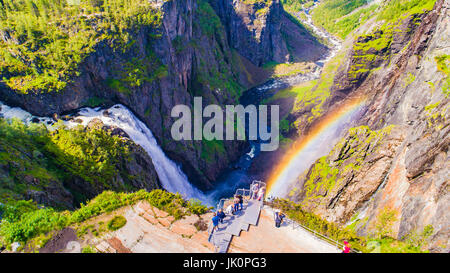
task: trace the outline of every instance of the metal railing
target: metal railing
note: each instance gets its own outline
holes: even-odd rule
[[[261,181],[254,180],[251,184],[250,187],[250,189],[241,188],[236,190],[234,196],[238,195],[242,195],[240,196],[244,197],[244,201],[247,202],[252,196],[252,190],[254,185],[257,184],[258,184],[258,189],[260,189],[262,187],[266,187],[266,183]],[[216,207],[217,210],[222,209],[224,209],[224,204],[228,201],[232,200],[232,198],[224,198],[220,199]]]
[[[287,222],[291,222],[289,223],[291,224],[293,229],[299,228],[299,227],[307,231],[313,235],[313,236],[334,246],[338,249],[343,249],[344,245],[338,241],[330,238],[316,231],[298,223],[290,219],[287,219]]]
[[[336,247],[337,249],[341,250],[344,248],[344,244],[338,241],[328,237],[327,236],[320,233],[297,222],[293,220],[286,217],[286,222],[291,225],[293,229],[301,228],[307,231],[312,234],[312,235],[318,239],[323,241],[331,245]],[[351,247],[350,252],[355,253],[362,253],[352,248]]]
[[[235,195],[240,195],[244,197],[244,201],[245,199],[246,198],[250,198],[251,193],[250,189],[237,189]]]
[[[216,207],[217,211],[224,208],[225,201],[226,202],[230,200],[229,198],[223,198],[221,199],[220,199]]]

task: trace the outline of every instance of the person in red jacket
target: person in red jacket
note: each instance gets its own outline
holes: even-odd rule
[[[350,249],[350,244],[346,241],[344,241],[344,245],[342,253],[350,253],[351,247]]]

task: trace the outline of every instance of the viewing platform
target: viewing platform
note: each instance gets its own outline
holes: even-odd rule
[[[240,236],[241,231],[248,231],[250,225],[257,226],[263,204],[264,196],[259,202],[256,198],[251,200],[252,195],[250,189],[238,189],[235,195],[240,195],[244,198],[243,209],[237,211],[232,215],[227,214],[223,222],[219,224],[218,229],[212,232],[212,226],[210,226],[209,233],[209,242],[213,244],[216,248],[216,252],[221,253],[225,253],[227,252],[233,236]],[[224,209],[231,204],[233,205],[232,199],[222,199],[217,206],[217,210]],[[265,187],[265,183],[258,181],[254,181],[250,188],[257,184],[258,188]]]

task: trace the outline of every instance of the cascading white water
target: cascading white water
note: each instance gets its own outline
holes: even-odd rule
[[[173,192],[177,192],[187,199],[194,198],[199,200],[206,204],[211,205],[211,201],[200,191],[190,184],[186,176],[177,164],[168,158],[159,146],[150,129],[142,122],[129,110],[124,106],[119,104],[105,110],[98,108],[93,109],[89,108],[80,109],[77,115],[70,121],[64,123],[69,127],[73,127],[80,124],[73,120],[81,120],[84,127],[94,118],[100,119],[105,125],[116,126],[126,132],[135,143],[143,147],[150,156],[162,186],[168,191]],[[5,118],[17,118],[26,123],[30,123],[34,118],[45,125],[49,125],[53,123],[52,118],[42,117],[35,117],[29,113],[17,107],[13,108],[5,105],[0,102],[0,114]]]
[[[322,38],[326,40],[331,44],[332,48],[331,50],[325,59],[320,60],[316,63],[320,64],[324,64],[331,60],[337,53],[341,48],[342,46],[340,41],[329,33],[321,29],[314,24],[312,17],[312,11],[318,6],[319,2],[317,0],[312,6],[307,9],[305,9],[306,20],[303,20],[297,13],[297,18],[303,23],[309,27],[315,34]]]
[[[106,110],[86,108],[80,110],[76,118],[83,120],[83,125],[87,125],[88,122],[95,118],[101,119],[104,124],[117,126],[126,132],[134,142],[144,148],[151,158],[163,187],[168,191],[173,192],[178,192],[187,198],[194,198],[206,202],[204,195],[190,184],[186,176],[177,164],[168,158],[158,144],[149,128],[141,121],[128,109],[125,106],[118,104]],[[78,124],[74,122],[72,124]]]
[[[46,125],[50,125],[54,123],[53,119],[48,117],[36,117],[31,114],[28,112],[18,107],[10,107],[0,102],[0,117],[7,119],[17,118],[27,124],[31,123],[34,118],[40,122],[38,123],[42,123]]]
[[[319,37],[327,40],[331,48],[328,53],[324,55],[321,59],[317,60],[315,63],[321,67],[322,67],[328,62],[335,57],[337,53],[341,50],[342,46],[341,42],[335,37],[326,31],[316,26],[313,21],[311,13],[318,5],[319,3],[317,0],[312,6],[307,9],[303,10],[306,16],[306,21],[298,14],[302,12],[298,12],[293,14],[313,32]],[[260,86],[256,87],[256,91],[263,93],[273,89],[277,89],[286,86],[294,86],[302,83],[320,78],[322,70],[321,68],[316,68],[312,71],[307,73],[299,73],[295,75],[281,78],[273,80]]]

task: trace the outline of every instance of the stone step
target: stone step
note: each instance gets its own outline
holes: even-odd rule
[[[231,240],[229,241],[224,241],[220,243],[218,247],[218,251],[216,252],[221,253],[227,253]]]
[[[245,214],[245,216],[243,220],[243,223],[246,223],[252,225],[257,225],[259,218],[261,207],[262,202],[261,201],[253,200],[251,201],[249,201],[249,205]]]
[[[224,223],[220,224],[220,230],[216,231],[213,235],[210,235],[208,241],[212,243],[216,246],[219,253],[226,253],[228,249],[233,236],[240,236],[241,230],[248,231],[250,225],[257,225],[259,218],[261,209],[262,201],[253,200],[249,200],[248,204],[245,206],[244,210],[240,211],[236,214],[231,216],[226,216]]]
[[[248,231],[249,227],[249,224],[247,223],[242,223],[241,230],[246,231]]]
[[[215,239],[218,239],[217,243],[216,241],[216,246],[218,250],[219,253],[226,253],[228,249],[230,243],[232,239],[233,235],[225,233],[222,233],[220,237]]]
[[[241,231],[242,223],[240,220],[236,220],[227,228],[225,232],[235,236],[239,236]]]

